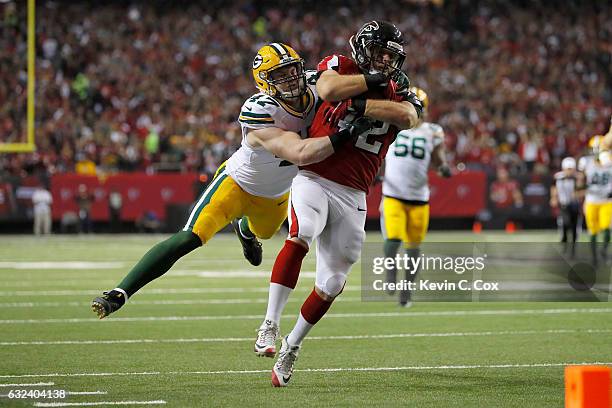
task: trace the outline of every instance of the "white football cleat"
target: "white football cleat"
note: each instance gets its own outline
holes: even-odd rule
[[[258,335],[254,347],[254,351],[259,357],[263,356],[273,358],[276,354],[276,342],[279,335],[279,326],[273,322],[269,320],[265,320],[264,322],[258,330]]]
[[[291,346],[287,341],[287,337],[282,339],[282,343],[278,358],[273,368],[271,377],[273,386],[276,387],[283,387],[287,386],[289,381],[291,378],[294,364],[297,359],[300,348],[300,346]]]

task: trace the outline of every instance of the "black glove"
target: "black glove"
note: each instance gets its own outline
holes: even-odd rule
[[[414,106],[416,111],[419,118],[421,118],[423,113],[423,105],[421,100],[412,92],[408,92],[406,97],[404,98]]]
[[[380,90],[384,89],[387,85],[389,80],[387,76],[383,73],[378,73],[376,74],[364,74],[366,84],[369,91],[376,90]]]
[[[369,130],[373,128],[373,122],[367,117],[358,117],[349,124],[348,128],[351,136],[356,136]]]
[[[352,138],[373,128],[373,122],[367,117],[359,117],[352,122],[348,123],[348,126],[344,129],[329,136],[334,151],[338,151],[341,146],[348,141],[354,139]]]
[[[452,175],[450,167],[449,167],[447,163],[443,164],[438,167],[438,171],[442,177],[446,178],[450,178]]]
[[[411,85],[410,79],[409,78],[406,73],[400,70],[398,70],[392,79],[396,82],[397,86],[397,91],[395,92],[399,95],[406,95],[410,92],[409,89]]]

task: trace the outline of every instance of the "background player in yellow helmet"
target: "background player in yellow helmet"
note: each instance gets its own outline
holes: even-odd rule
[[[419,257],[419,245],[423,240],[428,229],[429,217],[429,198],[428,171],[432,163],[443,177],[450,177],[451,173],[444,152],[444,133],[442,127],[437,124],[425,121],[429,102],[427,94],[421,89],[413,87],[409,89],[423,102],[423,115],[416,127],[399,132],[395,141],[390,147],[385,158],[385,173],[383,181],[383,195],[381,225],[385,238],[384,251],[386,257],[394,257],[403,241],[408,257]],[[399,301],[402,306],[409,306],[410,291],[401,291]],[[391,269],[388,273],[388,280],[394,282],[396,278],[396,271]],[[407,271],[406,280],[413,281],[417,271]]]
[[[368,129],[366,125],[352,124],[346,129],[327,137],[312,139],[303,139],[314,116],[318,98],[315,85],[316,72],[304,70],[303,61],[291,47],[281,43],[270,43],[259,50],[253,61],[252,72],[259,92],[246,100],[242,106],[239,118],[243,137],[241,146],[217,171],[214,178],[195,204],[182,231],[151,248],[116,288],[93,300],[92,307],[101,319],[119,309],[129,297],[149,282],[163,275],[178,259],[206,243],[221,229],[235,219],[242,219],[233,225],[242,244],[245,256],[254,265],[261,264],[261,246],[257,238],[269,239],[281,226],[287,215],[288,192],[292,181],[298,170],[297,166],[317,162],[330,156],[343,142]]]
[[[603,137],[598,135],[591,138],[589,144],[592,154],[582,157],[578,163],[578,169],[581,173],[579,184],[585,193],[584,208],[585,221],[590,235],[592,257],[594,265],[598,263],[599,255],[605,262],[607,255],[607,250],[610,240],[610,225],[612,221],[612,202],[610,196],[612,192],[612,163],[609,150],[602,150]],[[603,236],[603,246],[600,254],[597,253],[597,237],[601,232]]]
[[[603,150],[612,151],[612,115],[610,118],[610,123],[608,131],[604,136],[603,134],[602,144],[602,148]]]

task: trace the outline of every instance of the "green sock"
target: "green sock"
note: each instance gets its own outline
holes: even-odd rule
[[[384,253],[385,257],[395,257],[399,248],[401,244],[401,240],[395,239],[386,239],[384,243]]]
[[[126,291],[129,298],[141,288],[153,280],[161,276],[168,271],[177,260],[202,245],[200,238],[191,231],[180,231],[166,240],[159,243],[150,249],[132,269],[117,287]]]
[[[594,234],[590,236],[590,242],[592,257],[594,262],[597,262],[597,236],[598,235]]]
[[[603,253],[606,253],[610,242],[610,231],[611,230],[607,229],[603,231],[603,250],[602,248]]]
[[[243,237],[249,239],[255,238],[255,236],[251,231],[249,228],[248,221],[248,217],[245,216],[240,219],[239,224],[240,231]]]
[[[420,253],[420,249],[418,247],[416,248],[406,248],[406,253],[409,258],[411,258],[415,259],[419,257]],[[413,272],[412,270],[406,270],[406,279],[410,281],[410,282],[414,282],[417,274],[418,273],[418,269]]]
[[[394,258],[396,255],[399,248],[401,244],[401,241],[396,239],[387,239],[384,243],[384,254],[386,258]],[[387,282],[396,282],[396,277],[397,271],[395,267],[391,267],[393,268],[387,269],[386,278]],[[394,293],[394,289],[393,291],[389,291],[390,294]]]

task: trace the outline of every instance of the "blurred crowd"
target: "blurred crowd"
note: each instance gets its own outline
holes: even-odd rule
[[[260,46],[271,40],[285,42],[296,48],[311,69],[323,56],[336,51],[350,56],[347,40],[364,22],[378,17],[394,22],[404,34],[407,57],[404,67],[414,83],[428,91],[431,104],[429,119],[445,127],[447,148],[453,163],[493,172],[502,165],[512,174],[547,173],[557,169],[564,155],[580,155],[590,135],[606,132],[612,110],[612,8],[600,1],[473,1],[363,0],[347,2],[291,1],[282,2],[242,0],[234,1],[206,0],[177,3],[165,1],[99,2],[38,1],[36,28],[36,154],[0,154],[0,176],[77,171],[86,174],[120,171],[196,171],[210,173],[240,145],[241,136],[237,118],[242,101],[256,91],[251,76],[251,60]],[[0,143],[26,140],[26,2],[0,2]]]

